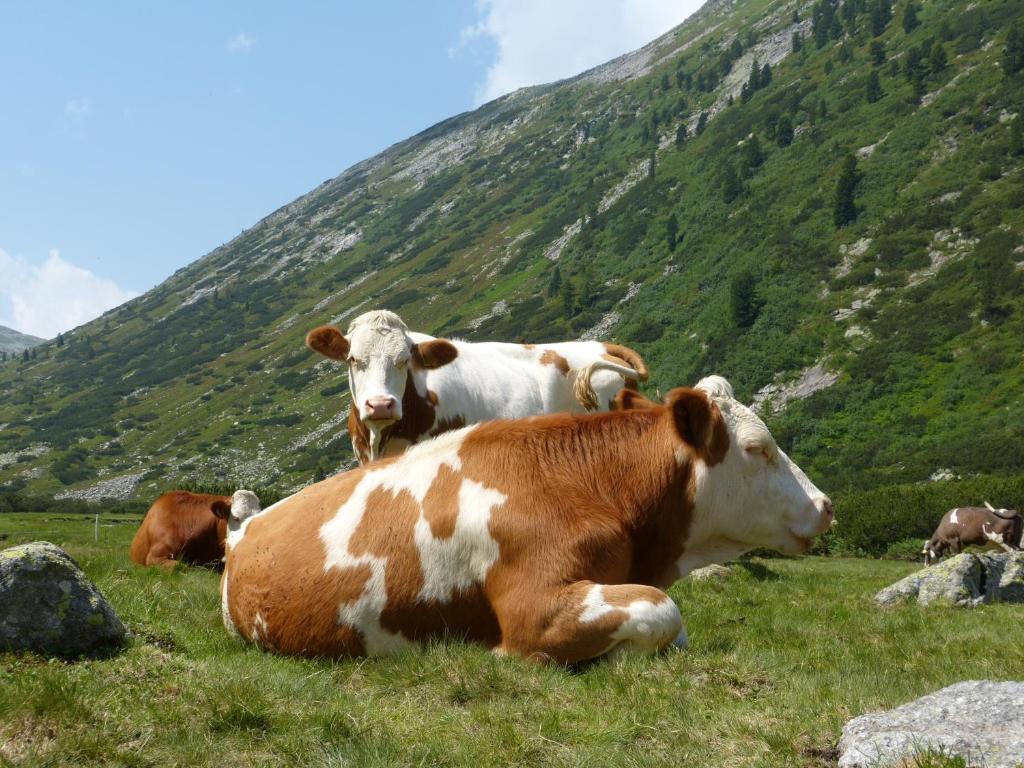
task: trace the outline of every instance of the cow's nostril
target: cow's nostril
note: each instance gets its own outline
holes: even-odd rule
[[[833,517],[834,511],[833,505],[831,501],[827,498],[822,501],[821,507],[821,511],[824,516],[829,518]]]

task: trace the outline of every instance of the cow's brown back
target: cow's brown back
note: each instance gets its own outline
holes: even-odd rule
[[[217,564],[223,556],[226,522],[214,516],[211,506],[215,501],[222,501],[229,505],[232,497],[183,491],[172,491],[163,494],[152,504],[134,537],[130,550],[131,559],[139,565],[155,565],[172,566],[178,561],[194,564]]]

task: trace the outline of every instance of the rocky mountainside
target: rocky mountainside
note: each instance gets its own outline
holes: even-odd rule
[[[1019,473],[1024,461],[1024,181],[1021,132],[1024,85],[1020,3],[886,0],[719,0],[646,47],[564,82],[522,90],[443,122],[333,177],[138,298],[40,349],[37,359],[0,366],[0,482],[11,488],[94,497],[145,497],[179,482],[217,481],[295,487],[347,463],[345,372],[302,346],[307,329],[376,307],[394,308],[417,330],[476,339],[535,340],[602,337],[637,347],[652,364],[652,393],[720,372],[760,406],[781,443],[829,492],[958,474]]]
[[[44,339],[30,335],[21,333],[13,329],[0,325],[0,353],[5,353],[9,356],[22,353],[24,350],[33,348],[45,342]]]

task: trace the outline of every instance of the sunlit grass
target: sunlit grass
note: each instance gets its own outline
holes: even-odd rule
[[[452,765],[833,766],[841,727],[851,716],[902,703],[962,679],[1020,679],[1024,673],[1024,650],[1006,641],[1019,631],[1021,608],[1001,604],[972,610],[908,607],[880,611],[870,602],[874,592],[916,567],[906,563],[850,559],[754,560],[724,583],[682,581],[670,591],[684,613],[692,644],[687,652],[562,668],[497,657],[474,646],[440,643],[395,658],[333,662],[279,657],[242,645],[227,635],[220,623],[216,573],[190,567],[171,572],[134,567],[126,556],[134,525],[115,522],[101,528],[100,543],[94,544],[92,521],[21,515],[0,517],[9,545],[45,537],[65,546],[98,584],[136,636],[125,652],[113,658],[69,664],[30,656],[0,655],[0,759],[15,765]]]

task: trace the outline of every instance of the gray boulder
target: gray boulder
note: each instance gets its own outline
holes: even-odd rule
[[[1024,602],[1024,552],[1006,553],[964,553],[913,573],[876,594],[875,601],[882,606],[914,600],[926,605],[938,601],[960,606],[972,606],[993,602]]]
[[[728,579],[733,573],[731,569],[727,566],[719,564],[713,564],[693,570],[689,575],[691,579],[698,581],[705,581],[722,582]]]
[[[839,768],[882,768],[906,765],[908,760],[926,751],[963,758],[968,766],[990,768],[1017,768],[1024,760],[1024,682],[967,681],[953,685],[887,712],[875,713],[855,718],[845,725],[839,747]]]
[[[123,643],[126,638],[126,629],[107,601],[65,551],[49,542],[34,542],[0,551],[0,651],[31,651],[43,654],[69,657],[94,654]]]

